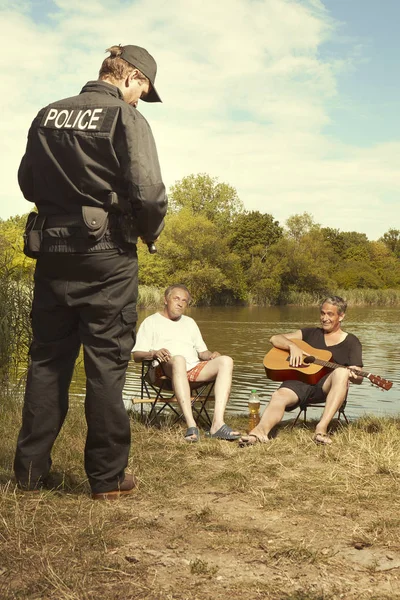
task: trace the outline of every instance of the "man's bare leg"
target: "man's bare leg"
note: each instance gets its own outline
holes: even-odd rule
[[[215,397],[215,402],[213,419],[210,431],[211,435],[215,433],[225,424],[224,417],[226,406],[228,401],[232,383],[233,361],[231,357],[227,356],[219,356],[209,361],[201,371],[196,381],[203,382],[215,380],[215,385],[214,389]],[[240,435],[240,432],[231,432],[235,435]]]
[[[163,363],[163,369],[166,375],[171,378],[174,391],[177,400],[180,406],[188,428],[197,426],[193,416],[191,401],[191,393],[189,383],[187,379],[186,362],[185,357],[177,355],[166,363]],[[195,436],[190,436],[194,439]]]
[[[259,424],[249,432],[248,436],[242,436],[239,441],[239,444],[244,445],[253,445],[258,442],[267,443],[269,439],[268,437],[271,430],[282,420],[286,408],[297,403],[298,401],[298,397],[293,390],[286,388],[280,388],[273,393],[270,401],[264,411]]]
[[[327,395],[326,401],[323,413],[315,431],[316,436],[319,434],[326,436],[330,422],[331,422],[335,414],[342,405],[347,395],[349,380],[349,372],[347,368],[338,368],[333,371],[325,381],[322,389]]]

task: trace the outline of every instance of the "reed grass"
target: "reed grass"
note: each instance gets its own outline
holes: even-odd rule
[[[367,305],[380,306],[398,306],[400,303],[400,289],[356,289],[352,290],[338,290],[337,294],[345,297],[350,305],[355,306],[363,306]]]
[[[366,417],[336,430],[331,447],[317,447],[312,441],[312,426],[291,428],[283,425],[272,442],[241,450],[237,444],[208,439],[203,434],[199,444],[184,443],[182,426],[149,428],[132,419],[133,442],[129,467],[140,481],[136,493],[114,503],[92,502],[82,463],[85,437],[83,408],[73,405],[53,453],[54,490],[25,495],[16,490],[12,478],[12,460],[20,419],[21,404],[11,397],[3,399],[0,429],[0,596],[6,600],[94,600],[100,598],[110,600],[150,599],[177,600],[245,599],[252,598],[282,600],[353,600],[399,598],[400,552],[400,420]],[[247,421],[238,417],[231,424],[244,430]]]
[[[32,298],[32,285],[28,284],[14,272],[12,265],[12,258],[5,255],[0,260],[4,261],[0,265],[0,384],[5,386],[18,378],[21,357],[27,356],[31,338],[30,313]]]
[[[384,307],[400,305],[400,289],[384,289],[380,290],[372,289],[350,289],[352,290],[336,289],[334,293],[346,299],[349,306],[382,306]],[[326,295],[321,295],[310,292],[299,292],[293,291],[289,294],[287,303],[299,306],[318,306]]]
[[[339,289],[334,291],[335,294],[345,298],[349,306],[378,306],[387,307],[400,305],[400,289],[386,289],[382,290],[368,289],[355,289],[349,290]],[[160,289],[153,286],[139,286],[138,307],[142,309],[157,309],[162,305],[164,289]],[[319,306],[325,295],[311,292],[301,291],[291,291],[288,296],[286,304],[298,306]],[[247,303],[242,301],[241,305],[257,305],[257,301],[250,295],[247,300]],[[268,302],[264,305],[273,305]]]
[[[159,289],[154,286],[139,285],[137,306],[142,309],[149,308],[158,308],[162,306],[163,299],[164,295],[164,290]]]

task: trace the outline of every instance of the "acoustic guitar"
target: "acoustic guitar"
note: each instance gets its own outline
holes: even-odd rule
[[[276,348],[272,348],[265,356],[263,362],[265,369],[268,378],[274,381],[297,380],[314,385],[324,376],[332,370],[344,366],[329,361],[333,354],[328,350],[322,350],[314,348],[302,340],[290,340],[293,342],[309,356],[303,356],[303,363],[298,367],[293,367],[289,365],[289,351]],[[394,382],[392,382],[362,370],[357,372],[361,376],[367,378],[375,385],[385,390],[390,390]]]

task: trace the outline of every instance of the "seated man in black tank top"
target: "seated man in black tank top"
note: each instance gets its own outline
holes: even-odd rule
[[[272,336],[270,340],[273,346],[290,352],[290,365],[296,367],[303,363],[303,351],[292,341],[303,340],[315,348],[322,349],[328,349],[332,354],[332,361],[345,367],[335,369],[324,377],[315,385],[311,385],[298,381],[292,380],[283,382],[278,390],[274,392],[269,403],[262,416],[260,423],[246,436],[242,436],[239,441],[240,446],[253,445],[258,442],[267,442],[270,430],[282,420],[285,411],[305,406],[309,403],[321,402],[325,404],[324,411],[315,431],[314,442],[322,444],[332,444],[331,440],[328,434],[328,427],[332,419],[346,398],[349,382],[362,383],[362,377],[357,374],[357,368],[363,367],[362,358],[362,349],[360,341],[353,334],[344,332],[341,328],[347,306],[346,302],[338,296],[331,296],[324,300],[320,308],[320,318],[321,326],[317,328],[306,328],[300,329],[293,333],[281,334]]]

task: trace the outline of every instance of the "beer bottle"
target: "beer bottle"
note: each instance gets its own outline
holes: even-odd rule
[[[260,413],[259,415],[260,407],[260,400],[258,395],[257,390],[251,390],[248,403],[249,413],[249,425],[248,427],[250,432],[260,421]]]

